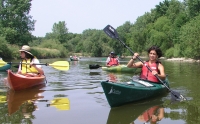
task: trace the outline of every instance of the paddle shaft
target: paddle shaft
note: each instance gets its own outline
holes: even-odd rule
[[[124,42],[120,40],[116,31],[112,26],[108,25],[104,28],[104,32],[110,37],[118,40],[131,52],[134,56],[134,53]],[[179,94],[173,91],[161,80],[157,74],[155,75],[154,76],[169,90],[176,98],[180,98],[175,94]],[[143,59],[140,59],[137,55],[137,59],[139,59],[148,69],[148,70],[152,72],[151,68],[149,66],[145,65],[145,63],[141,60]],[[182,95],[180,96],[185,99]]]
[[[30,63],[25,63],[17,62],[19,63],[13,62],[9,62],[6,64],[25,64],[30,65]],[[48,66],[50,64],[46,63],[36,63],[33,65],[44,65]]]
[[[97,69],[103,66],[97,64],[95,65],[89,65],[89,69]]]

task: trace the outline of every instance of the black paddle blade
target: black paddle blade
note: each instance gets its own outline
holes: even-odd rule
[[[103,29],[106,34],[110,37],[114,39],[118,39],[119,38],[118,35],[117,31],[112,27],[112,26],[108,25]]]
[[[95,65],[89,65],[89,69],[96,69],[102,66],[99,65],[97,64]]]
[[[171,91],[171,100],[174,101],[181,101],[188,100],[184,97],[182,97],[184,96],[179,93],[174,91]]]

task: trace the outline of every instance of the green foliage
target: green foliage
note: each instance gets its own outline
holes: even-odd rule
[[[181,57],[181,51],[179,43],[178,45],[177,43],[174,47],[170,48],[167,50],[166,49],[165,56],[166,58],[179,57]]]
[[[44,58],[53,57],[51,58],[56,57],[67,57],[68,53],[67,55],[68,52],[65,48],[59,41],[53,40],[45,40],[41,42],[40,45],[36,46],[42,49],[40,49],[40,54],[37,55],[38,59],[40,56],[41,53],[41,57]],[[43,48],[45,50],[43,51]],[[42,53],[44,52],[45,52],[46,53]]]
[[[186,57],[191,58],[196,58],[194,59],[200,58],[200,43],[199,41],[200,37],[199,32],[200,34],[200,26],[199,28],[200,22],[200,15],[196,17],[185,25],[181,27],[180,34],[179,38],[180,38],[182,54]]]
[[[28,15],[30,10],[31,4],[31,0],[1,0],[0,9],[1,7],[0,16],[0,23],[1,27],[0,29],[2,33],[2,36],[4,36],[8,43],[13,44],[21,45],[23,44],[27,44],[30,40],[31,42],[31,33],[29,32],[34,30],[34,26],[35,20],[32,20],[32,17]]]
[[[53,39],[57,39],[61,42],[59,43],[62,43],[66,42],[67,37],[68,29],[66,26],[66,25],[65,21],[59,21],[58,23],[54,23],[52,30],[52,33],[48,34],[47,33],[47,37],[49,37]]]
[[[165,56],[167,58],[172,58],[173,57],[174,49],[175,48],[171,48],[167,50],[166,49]]]
[[[5,39],[2,37],[0,37],[0,57],[4,59],[7,59],[12,57],[12,55],[10,50]]]
[[[200,11],[200,1],[198,0],[185,0],[186,2],[185,3],[187,7],[187,12],[190,18],[192,18],[199,15]]]

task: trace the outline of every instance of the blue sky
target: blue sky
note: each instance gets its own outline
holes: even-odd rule
[[[103,29],[106,25],[110,24],[115,28],[122,25],[127,21],[134,23],[138,17],[143,15],[146,12],[148,12],[161,2],[164,0],[33,0],[31,8],[29,15],[33,16],[33,19],[36,20],[35,27],[35,31],[31,32],[35,36],[45,36],[46,33],[52,32],[52,28],[54,23],[58,23],[60,21],[65,21],[67,25],[66,26],[69,30],[69,32],[74,33],[81,33],[87,29]]]

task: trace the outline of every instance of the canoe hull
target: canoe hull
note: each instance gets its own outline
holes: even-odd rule
[[[102,70],[112,72],[134,72],[132,73],[136,72],[137,68],[129,68],[125,65],[120,65],[118,66],[104,67],[102,67]]]
[[[164,85],[160,84],[156,84],[156,83],[145,82],[150,84],[153,86],[145,86],[137,82],[140,81],[140,80],[137,81],[132,81],[128,83],[130,84],[124,83],[114,83],[105,81],[101,82],[101,84],[108,102],[111,107],[116,107],[127,103],[134,102],[142,100],[156,96],[158,96],[161,94],[167,93],[168,90]]]
[[[39,85],[45,84],[46,81],[45,76],[35,77],[27,77],[23,76],[23,77],[19,75],[15,74],[10,70],[7,71],[8,73],[7,79],[5,79],[5,82],[7,86],[11,89],[16,91],[17,90],[21,90],[33,87]]]
[[[11,65],[9,64],[7,64],[5,65],[1,67],[0,66],[0,71],[5,71],[11,68]]]

